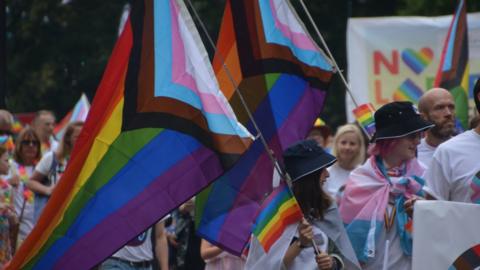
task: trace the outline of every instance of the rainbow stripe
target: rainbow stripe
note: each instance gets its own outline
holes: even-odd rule
[[[448,269],[449,270],[456,270],[473,269],[477,269],[480,265],[480,244],[477,244],[464,252],[457,258],[456,258],[454,262]]]
[[[466,130],[468,126],[468,109],[469,73],[469,61],[467,12],[465,0],[459,0],[454,14],[443,48],[439,67],[434,82],[434,87],[441,87],[450,91],[454,97],[455,103],[455,114],[463,129]]]
[[[170,0],[135,1],[132,5],[131,16],[118,40],[67,168],[59,182],[37,224],[11,262],[9,269],[89,269],[93,267],[172,210],[207,186],[233,164],[251,143],[250,134],[237,122],[225,98],[219,90],[205,50],[187,10],[182,1]],[[169,87],[190,91],[189,97],[164,97],[164,93],[170,93]],[[157,69],[168,70],[167,66],[158,65],[170,65],[170,72],[154,75]],[[198,103],[195,95],[200,95],[208,104]],[[172,49],[172,43],[175,51],[154,50],[163,46]],[[183,63],[174,63],[173,59],[184,59]],[[164,61],[153,61],[157,57],[165,57]],[[154,39],[161,32],[162,40]]]
[[[419,100],[423,93],[422,89],[415,84],[411,79],[406,79],[399,87],[394,93],[393,98],[396,101],[409,101],[413,103],[418,103]]]
[[[300,221],[303,216],[301,209],[298,203],[287,185],[284,183],[276,188],[265,201],[262,206],[254,225],[253,233],[257,238],[264,249],[268,253],[273,244],[278,240],[287,226],[296,222]]]
[[[329,60],[313,41],[289,1],[227,0],[217,45],[220,57],[215,57],[213,63],[214,69],[222,90],[242,123],[250,130],[255,130],[242,105],[223,66],[223,59],[245,99],[269,146],[280,161],[284,149],[298,140],[304,139],[323,107],[333,70]],[[270,193],[272,189],[273,166],[260,140],[256,140],[252,146],[239,160],[237,164],[196,199],[197,233],[210,242],[234,254],[240,255],[251,235],[251,228],[265,195]]]
[[[417,75],[423,72],[423,71],[431,62],[433,58],[433,51],[429,48],[423,48],[418,52],[414,51],[416,50],[410,49],[406,49],[402,51],[402,58],[405,64],[413,70]]]
[[[375,132],[375,122],[374,117],[375,109],[374,109],[372,104],[371,103],[367,103],[359,106],[352,111],[357,121],[360,125],[366,134],[371,138],[372,138]]]

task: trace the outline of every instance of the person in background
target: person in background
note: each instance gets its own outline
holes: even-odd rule
[[[210,243],[203,238],[201,242],[200,253],[202,258],[205,262],[205,270],[221,270],[225,269],[234,270],[240,270],[244,269],[245,263],[245,258],[235,256]]]
[[[156,257],[161,270],[168,269],[168,250],[166,237],[163,220],[155,223],[155,231],[150,228],[130,241],[123,247],[102,263],[100,267],[101,270],[149,270],[153,269],[153,261]],[[155,235],[153,239],[154,247],[152,245],[152,231],[154,231]]]
[[[480,164],[479,160],[480,146],[480,124],[473,129],[466,131],[443,143],[436,149],[429,167],[425,175],[427,186],[436,199],[452,201],[474,203],[480,203],[480,186],[477,181],[474,181],[475,176],[480,177]],[[477,111],[480,113],[480,80],[477,80],[474,89],[474,99]]]
[[[10,112],[6,110],[0,109],[0,144],[3,144],[6,148],[10,156],[13,152],[15,147],[14,143],[13,130],[13,116]]]
[[[3,174],[4,175],[8,174],[9,170],[9,159],[7,150],[4,146],[0,146],[0,175],[2,175],[0,178],[0,267],[2,267],[9,262],[12,257],[12,245],[11,236],[12,230],[16,225],[18,221],[13,204],[12,192],[12,188],[6,179],[3,178]]]
[[[55,151],[58,146],[58,143],[54,136],[54,131],[56,119],[54,113],[48,110],[39,110],[36,114],[32,122],[32,126],[40,138],[41,142],[42,155],[50,151]]]
[[[452,137],[456,134],[455,119],[455,103],[453,97],[450,92],[442,88],[434,88],[429,90],[424,94],[422,96],[419,101],[419,111],[422,118],[435,124],[435,126],[425,132],[425,136],[421,141],[418,147],[418,160],[422,162],[427,167],[429,166],[435,150],[439,145]]]
[[[13,192],[15,210],[19,220],[20,226],[17,241],[17,246],[19,246],[28,235],[33,228],[34,224],[34,209],[33,192],[26,187],[26,183],[31,176],[34,170],[36,163],[41,159],[40,141],[34,130],[30,127],[26,127],[17,136],[13,158],[12,167],[12,175],[10,179],[10,184],[14,187]]]
[[[175,257],[174,268],[177,270],[204,270],[205,264],[200,255],[200,250],[201,238],[196,235],[195,230],[194,212],[195,208],[195,198],[192,198],[180,206],[176,212],[175,219],[175,235],[169,239],[176,255]]]
[[[317,118],[312,129],[311,129],[306,138],[306,139],[310,139],[315,140],[318,144],[320,146],[326,151],[331,154],[332,144],[333,138],[331,128],[327,125],[319,118]]]
[[[329,194],[334,198],[336,198],[338,203],[344,188],[344,186],[350,174],[350,172],[364,162],[366,153],[365,141],[361,131],[355,124],[346,124],[338,128],[333,141],[333,145],[332,154],[337,158],[337,162],[327,169],[330,175],[324,187]]]
[[[66,167],[73,147],[80,133],[83,126],[83,122],[73,122],[68,125],[60,145],[55,151],[51,151],[43,155],[43,156],[36,166],[32,175],[27,183],[27,187],[35,194],[34,220],[37,221],[43,209]]]
[[[412,220],[413,204],[417,199],[426,196],[423,188],[424,180],[420,178],[424,172],[424,167],[416,158],[417,146],[420,142],[422,132],[434,126],[421,118],[411,102],[392,102],[381,107],[375,113],[376,132],[373,139],[374,143],[369,150],[371,156],[364,164],[352,171],[346,185],[340,205],[340,213],[357,256],[364,269],[377,269],[406,270],[411,269],[411,261],[412,237],[409,230]],[[389,241],[389,249],[385,249]]]

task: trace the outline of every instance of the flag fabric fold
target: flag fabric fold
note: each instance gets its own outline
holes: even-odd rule
[[[333,72],[333,68],[330,61],[318,47],[308,33],[289,1],[267,0],[233,0],[227,1],[217,44],[218,50],[213,62],[213,66],[222,90],[241,122],[254,133],[253,125],[241,103],[229,76],[235,81],[264,137],[277,159],[281,160],[281,154],[288,146],[306,136],[322,109]],[[272,191],[273,166],[262,143],[258,139],[252,146],[239,160],[236,165],[206,190],[196,197],[197,232],[210,242],[234,254],[240,255],[250,236],[255,217],[265,196]],[[229,71],[223,68],[224,62]]]
[[[465,0],[459,0],[443,47],[440,63],[433,86],[445,88],[451,92],[455,101],[455,110],[457,119],[464,131],[468,126],[468,110],[469,106],[468,102],[469,92],[469,63],[468,40],[467,13]]]
[[[179,0],[143,0],[134,2],[128,22],[114,49],[93,102],[89,115],[66,170],[50,199],[39,221],[10,264],[10,269],[88,269],[92,268],[172,210],[204,188],[231,166],[252,143],[252,136],[237,120],[225,97],[220,92],[204,48],[184,3]]]

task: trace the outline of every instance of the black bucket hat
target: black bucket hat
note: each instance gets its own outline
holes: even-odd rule
[[[373,142],[382,139],[390,139],[403,137],[413,133],[424,131],[434,126],[434,124],[423,119],[418,112],[418,111],[411,102],[403,101],[392,102],[383,106],[376,111],[374,115],[375,120],[376,132],[372,140]]]
[[[298,142],[286,149],[283,155],[284,162],[286,171],[289,174],[293,182],[307,175],[327,167],[333,164],[336,160],[336,158],[326,152],[318,145],[316,141],[312,140],[304,140]]]

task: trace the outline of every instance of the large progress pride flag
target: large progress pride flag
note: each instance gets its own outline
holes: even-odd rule
[[[218,53],[214,59],[213,66],[222,90],[242,123],[253,133],[257,133],[254,129],[252,123],[243,107],[226,70],[223,66],[224,62],[244,98],[270,148],[279,160],[284,149],[306,136],[322,109],[326,98],[327,89],[333,73],[331,62],[318,47],[308,33],[289,1],[281,0],[227,0],[217,45]],[[272,190],[273,166],[261,142],[257,140],[249,150],[241,157],[236,165],[197,198],[197,219],[198,233],[209,241],[235,254],[240,254],[250,236],[255,217],[263,200]]]
[[[88,117],[67,169],[49,201],[38,223],[18,252],[10,265],[10,269],[88,269],[92,268],[179,205],[194,195],[222,174],[224,170],[232,165],[251,143],[251,135],[237,120],[226,99],[220,91],[203,45],[183,2],[179,0],[134,0],[129,21],[115,47],[96,95]]]

